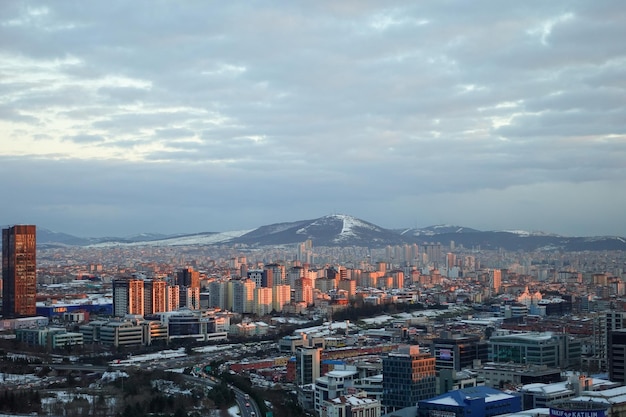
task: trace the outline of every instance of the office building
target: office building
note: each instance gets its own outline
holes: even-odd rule
[[[608,368],[607,359],[609,355],[608,348],[610,341],[611,335],[614,331],[626,328],[626,312],[622,311],[608,311],[599,317],[599,322],[597,328],[597,342],[598,348],[596,354],[600,359],[599,368],[601,370],[607,370]]]
[[[609,379],[612,381],[626,384],[626,329],[618,329],[610,332],[609,336],[608,353],[608,363]]]
[[[354,366],[349,367],[345,366],[342,367],[338,366],[338,367],[328,372],[315,380],[314,400],[315,410],[319,416],[322,412],[322,408],[325,402],[343,395],[347,394],[349,390],[354,391],[354,383],[357,378],[358,380],[358,372]]]
[[[436,391],[435,358],[427,353],[421,353],[418,345],[405,345],[383,357],[383,395],[382,404],[385,411],[389,412],[408,407],[414,407],[419,400],[435,397]]]
[[[497,336],[493,336],[488,340],[489,350],[489,360],[495,362],[509,362],[523,364],[545,365],[549,367],[555,367],[564,368],[580,364],[581,354],[581,341],[567,334],[548,332],[530,332]]]
[[[300,347],[296,349],[296,384],[299,385],[313,384],[316,379],[320,377],[321,351],[321,348],[313,347]]]
[[[69,332],[63,328],[30,328],[26,329],[15,329],[16,340],[29,346],[41,346],[49,349],[70,348],[73,346],[83,346],[83,334],[76,332]]]
[[[482,341],[479,336],[471,335],[450,334],[449,332],[443,332],[440,337],[433,339],[433,350],[436,361],[436,370],[449,369],[459,371],[472,367],[475,359],[484,362],[488,360],[488,346],[486,341]]]
[[[2,310],[4,318],[16,318],[36,315],[36,291],[37,287],[36,266],[36,225],[16,225],[2,230],[2,237],[2,292],[3,306]]]
[[[522,405],[524,409],[540,408],[547,407],[556,401],[561,401],[574,398],[586,394],[591,391],[599,389],[610,389],[618,384],[597,378],[592,378],[582,375],[571,374],[565,381],[556,382],[549,384],[537,383],[527,384],[523,386],[518,391],[522,396]]]
[[[534,383],[539,384],[548,384],[561,381],[561,372],[559,368],[551,368],[544,365],[526,365],[511,363],[500,363],[488,362],[475,367],[471,370],[483,381],[485,386],[496,388],[502,387],[506,384],[519,385],[530,384]]]
[[[142,324],[135,321],[111,321],[100,327],[100,343],[105,345],[120,346],[139,346],[144,344],[144,332]]]
[[[188,267],[177,271],[175,285],[178,285],[179,287],[200,288],[200,273],[192,268]]]

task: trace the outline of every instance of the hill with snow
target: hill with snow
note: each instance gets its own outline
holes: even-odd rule
[[[346,214],[333,214],[314,219],[265,225],[249,230],[218,232],[206,232],[191,234],[164,235],[147,233],[124,238],[107,237],[103,238],[80,238],[38,227],[37,238],[39,247],[54,246],[81,246],[100,247],[123,246],[164,246],[223,245],[237,244],[257,247],[296,244],[310,239],[315,246],[359,246],[372,248],[408,244],[440,243],[447,248],[453,240],[457,247],[464,247],[468,249],[495,249],[531,251],[539,250],[586,251],[609,250],[626,250],[626,239],[619,237],[565,237],[543,232],[528,232],[520,230],[500,231],[481,231],[463,226],[443,225],[397,230],[387,229],[361,219]]]

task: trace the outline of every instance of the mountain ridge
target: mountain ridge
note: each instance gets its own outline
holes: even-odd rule
[[[543,232],[530,232],[518,230],[500,231],[483,231],[458,225],[435,225],[422,228],[387,229],[361,219],[346,214],[333,214],[314,219],[270,224],[247,230],[220,232],[204,232],[168,235],[155,233],[144,233],[126,237],[81,238],[60,232],[54,232],[38,226],[37,240],[41,247],[68,246],[98,247],[117,246],[168,246],[234,244],[258,247],[263,246],[296,244],[311,239],[315,246],[359,246],[375,248],[391,245],[438,243],[448,246],[452,240],[456,245],[471,249],[539,250],[588,251],[609,250],[626,250],[626,238],[617,236],[566,237]]]

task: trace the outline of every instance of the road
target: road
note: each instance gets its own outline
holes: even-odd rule
[[[231,384],[229,384],[229,388],[234,392],[236,402],[240,410],[241,417],[256,417],[260,416],[260,411],[257,403],[244,392]],[[216,377],[208,377],[206,378],[183,374],[183,378],[191,382],[199,383],[203,383],[209,386],[214,386],[220,383]]]

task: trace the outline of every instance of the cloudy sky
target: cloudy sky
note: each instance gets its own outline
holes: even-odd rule
[[[623,1],[358,1],[81,1],[2,1],[0,5],[0,224],[28,223],[80,236],[129,235],[142,232],[173,233],[240,230],[277,222],[317,218],[332,213],[349,214],[388,228],[454,224],[486,230],[517,229],[546,231],[568,235],[626,235],[626,8]]]

